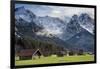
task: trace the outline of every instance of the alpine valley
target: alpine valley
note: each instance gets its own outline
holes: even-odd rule
[[[75,50],[82,49],[87,52],[94,52],[94,19],[87,14],[89,13],[82,13],[79,15],[75,14],[71,17],[66,16],[62,19],[58,17],[53,17],[46,15],[48,16],[38,16],[33,12],[31,10],[27,9],[23,6],[15,8],[15,32],[16,50],[24,49],[29,48],[42,48],[40,49],[44,50],[43,48],[45,47],[46,49],[46,44],[49,44],[49,46],[52,46],[48,49],[53,51],[57,49],[58,48],[60,50]],[[20,44],[20,46],[17,45]],[[52,49],[50,48],[52,47]],[[38,44],[35,44],[36,43]]]

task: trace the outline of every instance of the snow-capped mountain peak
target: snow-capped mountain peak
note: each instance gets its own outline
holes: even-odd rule
[[[35,14],[34,14],[29,10],[24,8],[24,6],[20,7],[19,7],[15,9],[15,18],[18,20],[21,18],[29,23],[32,22],[35,16]]]
[[[94,27],[94,20],[86,13],[84,13],[80,15],[79,18],[79,23],[81,26],[92,34],[95,34],[93,33]]]
[[[37,31],[37,35],[44,35],[48,37],[56,36],[60,38],[63,33],[63,31],[66,27],[67,26],[63,24],[66,24],[61,20],[58,18],[46,16],[44,17],[39,17],[36,19],[40,22],[37,22],[37,25],[39,25],[43,26],[44,29],[38,32]]]
[[[63,19],[58,18],[60,17],[56,18],[58,17],[42,16],[44,17],[37,16],[31,11],[28,9],[24,8],[24,6],[20,7],[19,7],[15,9],[15,18],[18,22],[19,20],[19,23],[24,23],[24,22],[26,23],[33,23],[38,26],[43,28],[40,30],[40,29],[36,32],[34,32],[38,35],[47,36],[47,37],[51,37],[55,36],[63,40],[66,40],[70,38],[76,34],[80,32],[81,32],[82,29],[86,29],[88,31],[93,34],[94,27],[93,23],[94,25],[94,21],[88,14],[84,13],[80,14],[82,15],[78,15],[74,14],[71,18],[65,18],[65,20]],[[33,25],[32,30],[33,30],[37,27],[35,27]],[[23,22],[21,21],[25,21]]]

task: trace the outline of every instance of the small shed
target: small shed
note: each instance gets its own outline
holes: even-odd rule
[[[35,50],[31,49],[24,49],[26,50],[21,50],[18,54],[20,60],[31,59],[33,58],[31,57],[38,56],[40,59],[40,57],[42,54],[40,50],[39,49]]]

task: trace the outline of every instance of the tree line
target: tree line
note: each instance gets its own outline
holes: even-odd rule
[[[77,52],[77,55],[83,55],[84,53],[85,52],[81,49],[79,49],[76,53],[74,50],[70,50],[70,51],[64,47],[58,45],[50,42],[46,42],[39,40],[32,39],[31,37],[26,37],[20,38],[16,37],[15,40],[15,52],[17,53],[24,49],[32,49],[36,50],[39,49],[42,53],[44,56],[49,56],[53,54],[58,55],[56,56],[61,57],[67,54],[69,54],[69,56],[75,55]]]

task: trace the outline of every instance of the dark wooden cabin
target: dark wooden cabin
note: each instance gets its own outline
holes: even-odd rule
[[[40,57],[42,54],[39,49],[35,50],[31,49],[24,49],[26,50],[21,50],[17,55],[19,56],[19,60],[32,59],[32,57],[37,56],[40,58]]]

